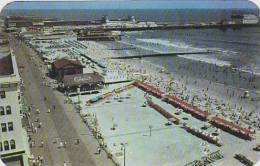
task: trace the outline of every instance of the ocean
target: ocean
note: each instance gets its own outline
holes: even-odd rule
[[[135,50],[129,50],[121,51],[120,54],[125,55],[133,55],[155,53],[201,51],[213,50],[214,52],[209,54],[191,55],[183,55],[175,57],[170,56],[157,58],[145,58],[151,62],[166,67],[172,74],[189,68],[185,74],[189,74],[198,77],[205,73],[205,65],[207,66],[207,70],[212,69],[212,72],[217,69],[226,70],[226,68],[231,68],[246,73],[250,76],[254,74],[260,77],[260,27],[245,27],[236,29],[186,29],[164,30],[151,31],[133,32],[125,32],[121,41],[113,42],[101,42],[113,48],[128,47],[135,47]],[[229,21],[232,14],[242,13],[247,14],[249,13],[258,15],[260,13],[256,10],[221,10],[214,9],[208,10],[180,10],[176,10],[47,10],[4,10],[2,15],[21,15],[56,18],[66,20],[89,20],[100,19],[103,15],[107,15],[111,19],[123,19],[133,15],[137,20],[146,21],[173,22],[177,23],[194,22],[209,22],[213,21],[218,22],[224,19]],[[224,82],[231,85],[241,84],[240,87],[247,88],[249,83],[244,84],[239,80],[229,79],[230,75],[228,72],[226,78],[223,78],[224,75],[214,76],[215,81]],[[206,79],[212,79],[212,73],[202,77]],[[246,75],[245,80],[250,79]],[[255,87],[258,88],[257,82]]]
[[[259,57],[260,49],[260,29],[257,27],[247,27],[249,28],[233,29],[184,29],[165,31],[155,31],[129,32],[125,33],[121,41],[115,42],[102,42],[112,48],[137,48],[134,50],[130,50],[120,51],[122,56],[141,55],[157,53],[186,52],[210,50],[214,52],[207,54],[170,56],[147,58],[144,59],[153,63],[164,67],[168,69],[171,74],[178,74],[189,75],[193,77],[206,79],[225,84],[242,88],[251,89],[259,89],[260,77],[260,55]],[[254,74],[255,80],[253,84],[250,81]]]
[[[61,9],[63,10],[52,9],[54,10],[43,10],[45,9],[37,10],[32,9],[28,10],[15,9],[17,10],[6,9],[2,9],[2,16],[13,15],[19,15],[41,17],[55,18],[65,20],[91,20],[100,19],[103,15],[107,15],[111,19],[123,19],[129,16],[135,16],[137,20],[144,21],[155,21],[184,23],[185,22],[195,22],[202,21],[206,22],[210,21],[214,21],[218,22],[223,19],[229,20],[232,14],[248,13],[252,14],[259,15],[259,10],[255,9],[208,9],[210,10],[204,9],[162,9],[164,10],[156,9],[150,9],[152,10],[144,9],[145,10],[137,9],[119,9],[115,10],[109,9],[100,9],[96,10],[92,9],[85,10],[81,9],[75,10],[76,9],[67,10]]]

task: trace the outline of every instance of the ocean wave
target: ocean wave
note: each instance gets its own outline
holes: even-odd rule
[[[130,43],[122,41],[118,41],[118,43],[124,44],[127,45],[132,46],[136,48],[139,48],[144,50],[151,51],[158,53],[167,53],[167,52],[152,48],[150,48],[140,45]]]
[[[148,43],[157,44],[158,44],[171,47],[185,48],[185,49],[189,48],[189,50],[193,48],[194,50],[192,51],[210,51],[208,50],[214,51],[218,54],[218,53],[222,53],[218,55],[222,55],[228,56],[233,54],[237,54],[237,52],[228,50],[222,50],[224,49],[213,47],[215,48],[196,48],[189,45],[181,42],[171,43],[170,41],[161,39],[141,39],[139,38],[136,40]],[[196,55],[190,54],[192,55],[178,55],[178,57],[179,57],[195,61],[199,61],[202,62],[216,65],[221,67],[226,66],[232,66],[231,62],[225,60],[221,60],[216,57],[212,54],[210,57],[205,55]],[[167,53],[167,52],[154,48],[156,47],[150,48],[148,47],[143,45],[137,44],[129,43],[125,41],[118,41],[119,43],[132,46],[138,48],[149,51],[152,51],[158,53]]]
[[[237,41],[231,40],[219,40],[205,39],[199,39],[201,40],[209,42],[215,42],[224,43],[233,44],[242,45],[246,45],[259,46],[260,44],[258,43],[256,43],[258,41],[254,42],[255,43],[250,42]]]
[[[136,40],[147,43],[156,44],[165,46],[170,47],[174,47],[176,48],[187,49],[185,50],[190,49],[188,50],[192,49],[192,51],[213,51],[217,53],[221,53],[221,55],[230,56],[238,54],[238,52],[230,50],[225,50],[221,48],[213,47],[199,48],[201,47],[195,47],[192,45],[187,44],[183,42],[172,41],[160,39],[143,39],[137,38]]]
[[[248,73],[255,75],[260,76],[260,71],[259,73],[260,69],[260,68],[255,66],[242,66],[244,67],[236,68],[232,68],[238,70],[241,72]]]
[[[178,57],[179,57],[191,60],[198,61],[202,62],[216,65],[221,67],[226,66],[231,66],[231,63],[228,61],[220,60],[215,58],[202,56],[201,55],[197,56],[199,55],[178,55]]]
[[[211,50],[216,52],[225,54],[225,56],[237,55],[238,53],[238,52],[230,50],[225,50],[220,48],[214,47],[210,48],[207,49],[210,50]]]
[[[194,47],[194,46],[187,44],[183,42],[172,41],[160,39],[143,39],[137,38],[136,40],[147,43],[156,44],[157,44],[169,47],[173,47],[185,49],[193,49],[197,51],[205,51],[208,49]]]

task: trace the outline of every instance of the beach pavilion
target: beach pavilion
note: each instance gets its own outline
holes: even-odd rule
[[[51,76],[56,79],[60,82],[63,78],[63,77],[67,75],[82,74],[84,66],[79,62],[81,61],[75,60],[71,60],[64,58],[56,60],[52,63]]]
[[[76,74],[72,75],[66,75],[63,77],[61,87],[60,85],[61,90],[67,93],[78,92],[90,91],[97,90],[102,88],[104,84],[104,78],[99,73],[95,72],[93,73]]]

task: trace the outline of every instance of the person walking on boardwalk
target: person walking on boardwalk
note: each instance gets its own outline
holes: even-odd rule
[[[43,156],[40,155],[39,158],[40,163],[43,164]]]
[[[101,154],[101,147],[99,146],[97,150],[98,151],[97,154]]]
[[[65,149],[67,145],[67,141],[64,141],[64,147]]]
[[[34,147],[35,145],[35,141],[33,139],[31,142],[31,146]]]
[[[36,160],[34,158],[32,161],[32,165],[35,166],[36,166]]]
[[[35,126],[34,130],[37,135],[38,130],[37,126],[36,128]]]
[[[62,141],[61,140],[59,144],[59,148],[65,147],[64,146],[64,145]]]
[[[41,141],[41,147],[43,148],[44,147],[44,143],[42,139]]]
[[[39,122],[37,126],[39,129],[41,128],[42,124],[42,122]]]

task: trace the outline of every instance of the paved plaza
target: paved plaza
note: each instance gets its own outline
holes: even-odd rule
[[[197,160],[206,155],[204,151],[205,147],[205,142],[210,154],[211,153],[219,150],[225,156],[223,159],[215,161],[213,165],[222,165],[228,163],[231,165],[240,165],[241,163],[233,158],[234,153],[245,153],[245,150],[241,147],[247,147],[249,152],[256,140],[250,141],[246,141],[221,130],[220,136],[223,146],[219,147],[213,144],[211,144],[189,133],[184,129],[182,128],[182,124],[176,125],[174,124],[167,126],[167,119],[149,106],[143,107],[145,100],[143,91],[135,87],[127,91],[113,96],[90,106],[83,106],[82,114],[87,115],[91,114],[92,116],[96,117],[97,128],[101,133],[105,143],[110,151],[115,157],[117,161],[123,165],[124,160],[122,143],[125,144],[126,150],[125,158],[126,162],[126,165],[135,165],[142,166],[149,165],[153,166],[160,165],[184,165],[194,160]],[[199,120],[186,113],[182,112],[180,115],[176,115],[181,121],[196,127],[200,128],[209,123]],[[175,115],[176,109],[171,105],[164,102],[159,99],[152,97],[153,102],[157,103],[169,112]],[[82,106],[92,96],[81,96],[80,101],[81,99]],[[246,154],[251,159],[256,161],[258,157],[253,151],[250,155]],[[217,130],[217,128],[212,127],[207,130],[209,132],[213,132]],[[78,101],[78,97],[72,97],[72,100]],[[150,134],[150,127],[151,129],[151,137]]]

